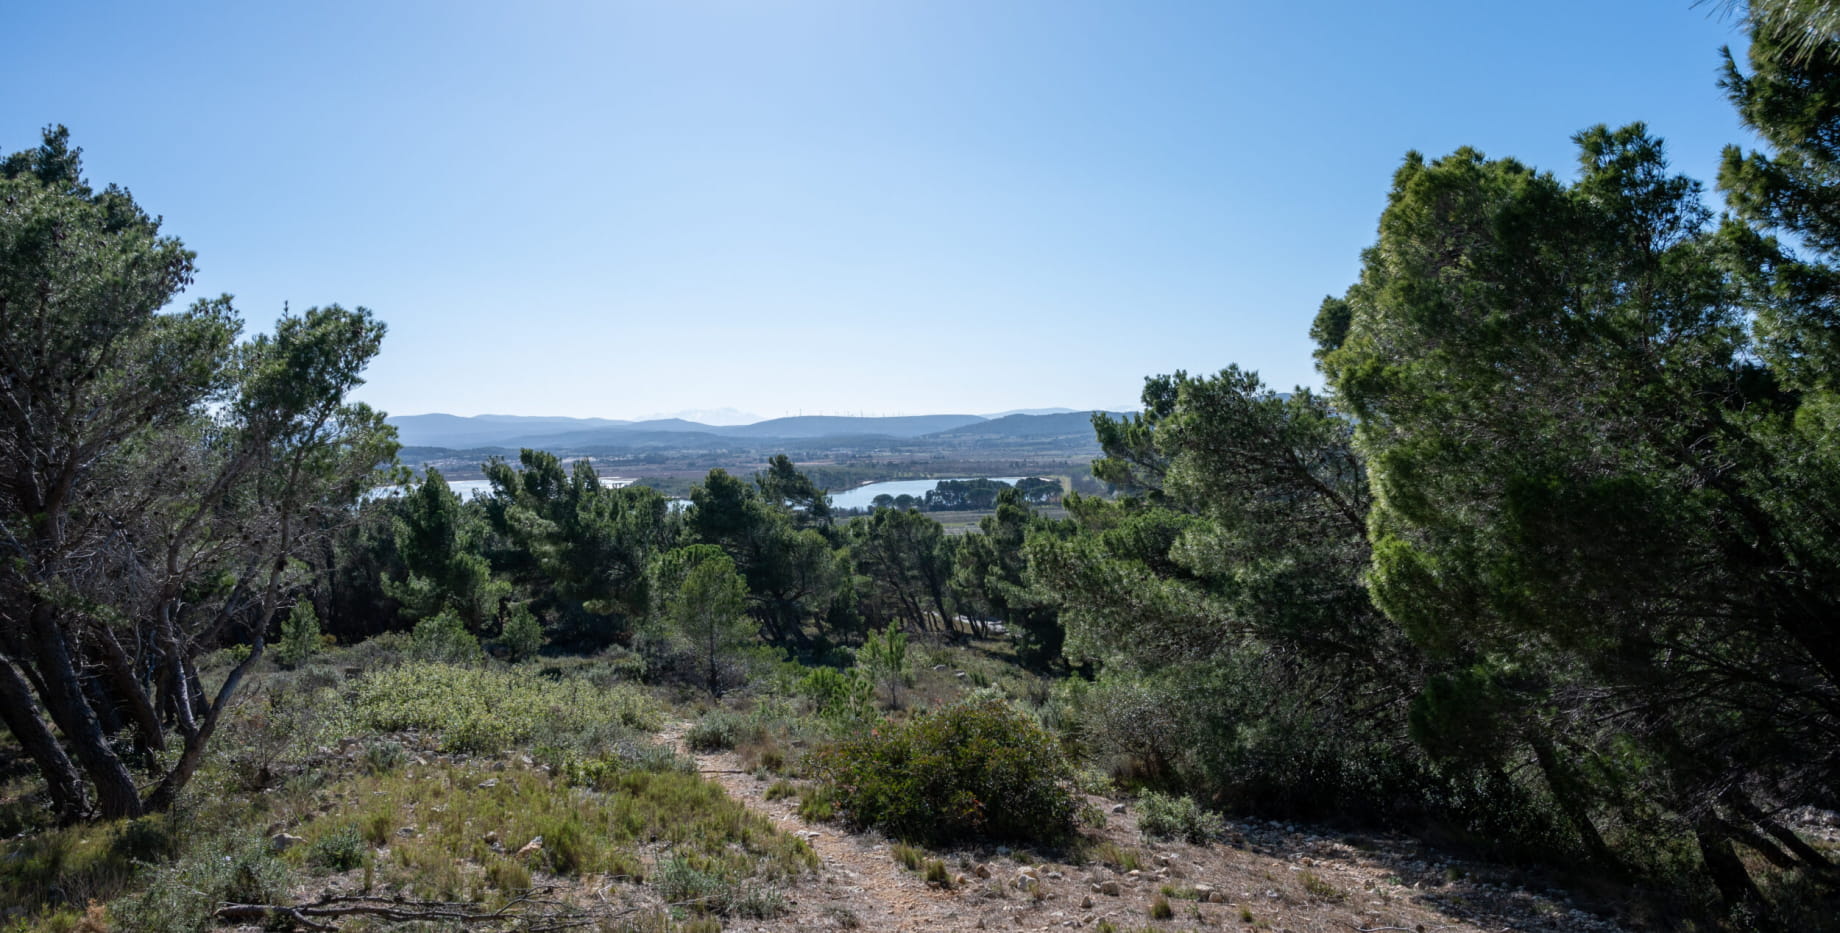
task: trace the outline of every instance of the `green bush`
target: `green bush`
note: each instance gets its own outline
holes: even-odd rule
[[[318,652],[322,646],[320,628],[316,612],[312,603],[303,601],[295,604],[281,626],[281,637],[276,646],[275,661],[282,666],[289,668],[297,667]]]
[[[307,853],[307,862],[312,866],[334,872],[343,872],[362,867],[368,860],[370,852],[363,835],[355,824],[344,824],[330,831],[313,842]]]
[[[989,698],[957,704],[901,724],[884,726],[821,749],[815,756],[814,771],[835,793],[838,806],[849,823],[877,828],[895,837],[932,842],[949,842],[973,837],[1053,841],[1069,834],[1076,806],[1069,787],[1073,778],[1053,739],[1035,720],[1004,702]]]
[[[855,672],[848,673],[829,667],[816,667],[805,674],[794,685],[795,692],[809,701],[816,713],[823,718],[835,720],[866,719],[873,715],[872,685],[864,676]]]
[[[217,929],[213,911],[222,903],[271,903],[286,896],[291,882],[287,865],[275,857],[263,837],[252,835],[196,846],[186,857],[153,871],[148,886],[138,894],[114,901],[108,909],[113,929],[122,933],[176,933]]]
[[[895,624],[890,624],[884,630],[869,633],[858,655],[859,661],[872,679],[887,688],[890,708],[900,707],[900,688],[908,682],[912,667],[908,654],[906,634]]]
[[[670,904],[686,908],[695,913],[758,919],[770,919],[784,913],[787,906],[782,892],[777,888],[757,880],[743,880],[684,857],[672,857],[661,862],[653,881],[662,897]]]
[[[740,714],[724,710],[712,710],[692,725],[685,735],[685,741],[692,750],[702,752],[727,750],[750,741],[754,741],[764,736],[764,729],[760,723]]]
[[[408,751],[399,743],[391,741],[382,741],[366,744],[362,757],[362,767],[366,773],[374,775],[390,774],[407,764],[409,757]]]
[[[545,640],[542,624],[526,605],[519,605],[512,610],[509,620],[504,623],[499,642],[515,662],[535,656],[542,647]]]
[[[1191,798],[1183,796],[1170,796],[1151,791],[1144,793],[1138,800],[1140,830],[1146,837],[1178,839],[1200,844],[1219,838],[1225,834],[1225,824],[1218,814],[1203,809]]]
[[[464,621],[451,611],[445,611],[423,619],[412,630],[412,653],[418,660],[462,664],[478,661],[483,655],[476,637],[468,631]]]

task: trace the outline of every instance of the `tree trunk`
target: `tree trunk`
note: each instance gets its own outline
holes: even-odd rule
[[[54,736],[41,720],[28,683],[8,659],[0,658],[0,716],[22,748],[34,761],[45,781],[60,822],[74,822],[85,814],[90,805],[82,778]]]
[[[147,798],[143,808],[148,812],[166,812],[176,802],[178,794],[189,781],[202,761],[206,747],[247,670],[261,658],[265,644],[259,627],[250,655],[229,673],[209,711],[198,725],[196,733],[188,737],[179,759]]]
[[[1765,903],[1744,865],[1733,850],[1729,837],[1716,814],[1709,808],[1694,819],[1694,833],[1706,870],[1718,889],[1727,908],[1735,908],[1748,903],[1761,910]]]
[[[43,604],[33,607],[31,619],[34,648],[47,691],[40,699],[74,750],[78,761],[97,791],[97,814],[105,819],[139,817],[144,811],[132,778],[125,765],[109,746],[95,714],[84,696],[80,679],[71,659],[64,634],[54,617],[52,607]]]
[[[1578,793],[1575,780],[1546,735],[1532,732],[1527,738],[1557,805],[1578,834],[1586,849],[1602,868],[1612,871],[1619,877],[1624,873],[1623,866],[1601,836]]]
[[[153,704],[134,672],[133,665],[112,632],[103,629],[95,632],[94,642],[108,676],[107,681],[119,703],[125,707],[136,726],[140,745],[150,763],[156,761],[156,754],[163,750],[165,741],[164,732]]]

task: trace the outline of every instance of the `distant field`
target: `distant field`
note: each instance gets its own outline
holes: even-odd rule
[[[946,534],[951,535],[960,535],[976,532],[982,519],[994,514],[994,509],[990,511],[936,511],[925,513],[941,523]],[[1036,507],[1036,513],[1051,519],[1062,519],[1068,517],[1066,510],[1060,506]]]

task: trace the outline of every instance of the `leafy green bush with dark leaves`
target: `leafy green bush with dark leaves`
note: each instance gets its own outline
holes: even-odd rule
[[[971,838],[1054,841],[1071,833],[1076,806],[1070,788],[1073,776],[1051,737],[1035,720],[1000,699],[986,698],[962,702],[897,725],[884,725],[820,750],[815,757],[815,772],[834,792],[839,811],[852,824],[876,828],[898,838],[939,843]]]

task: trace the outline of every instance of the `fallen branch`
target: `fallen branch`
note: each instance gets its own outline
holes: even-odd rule
[[[295,925],[312,931],[338,931],[338,919],[362,916],[397,923],[422,922],[481,926],[490,925],[515,925],[523,931],[557,931],[576,928],[635,913],[640,907],[614,908],[610,905],[584,909],[536,898],[532,892],[525,892],[501,907],[490,911],[459,902],[397,900],[370,896],[327,896],[306,905],[225,903],[214,912],[217,919],[232,922],[290,921]]]

